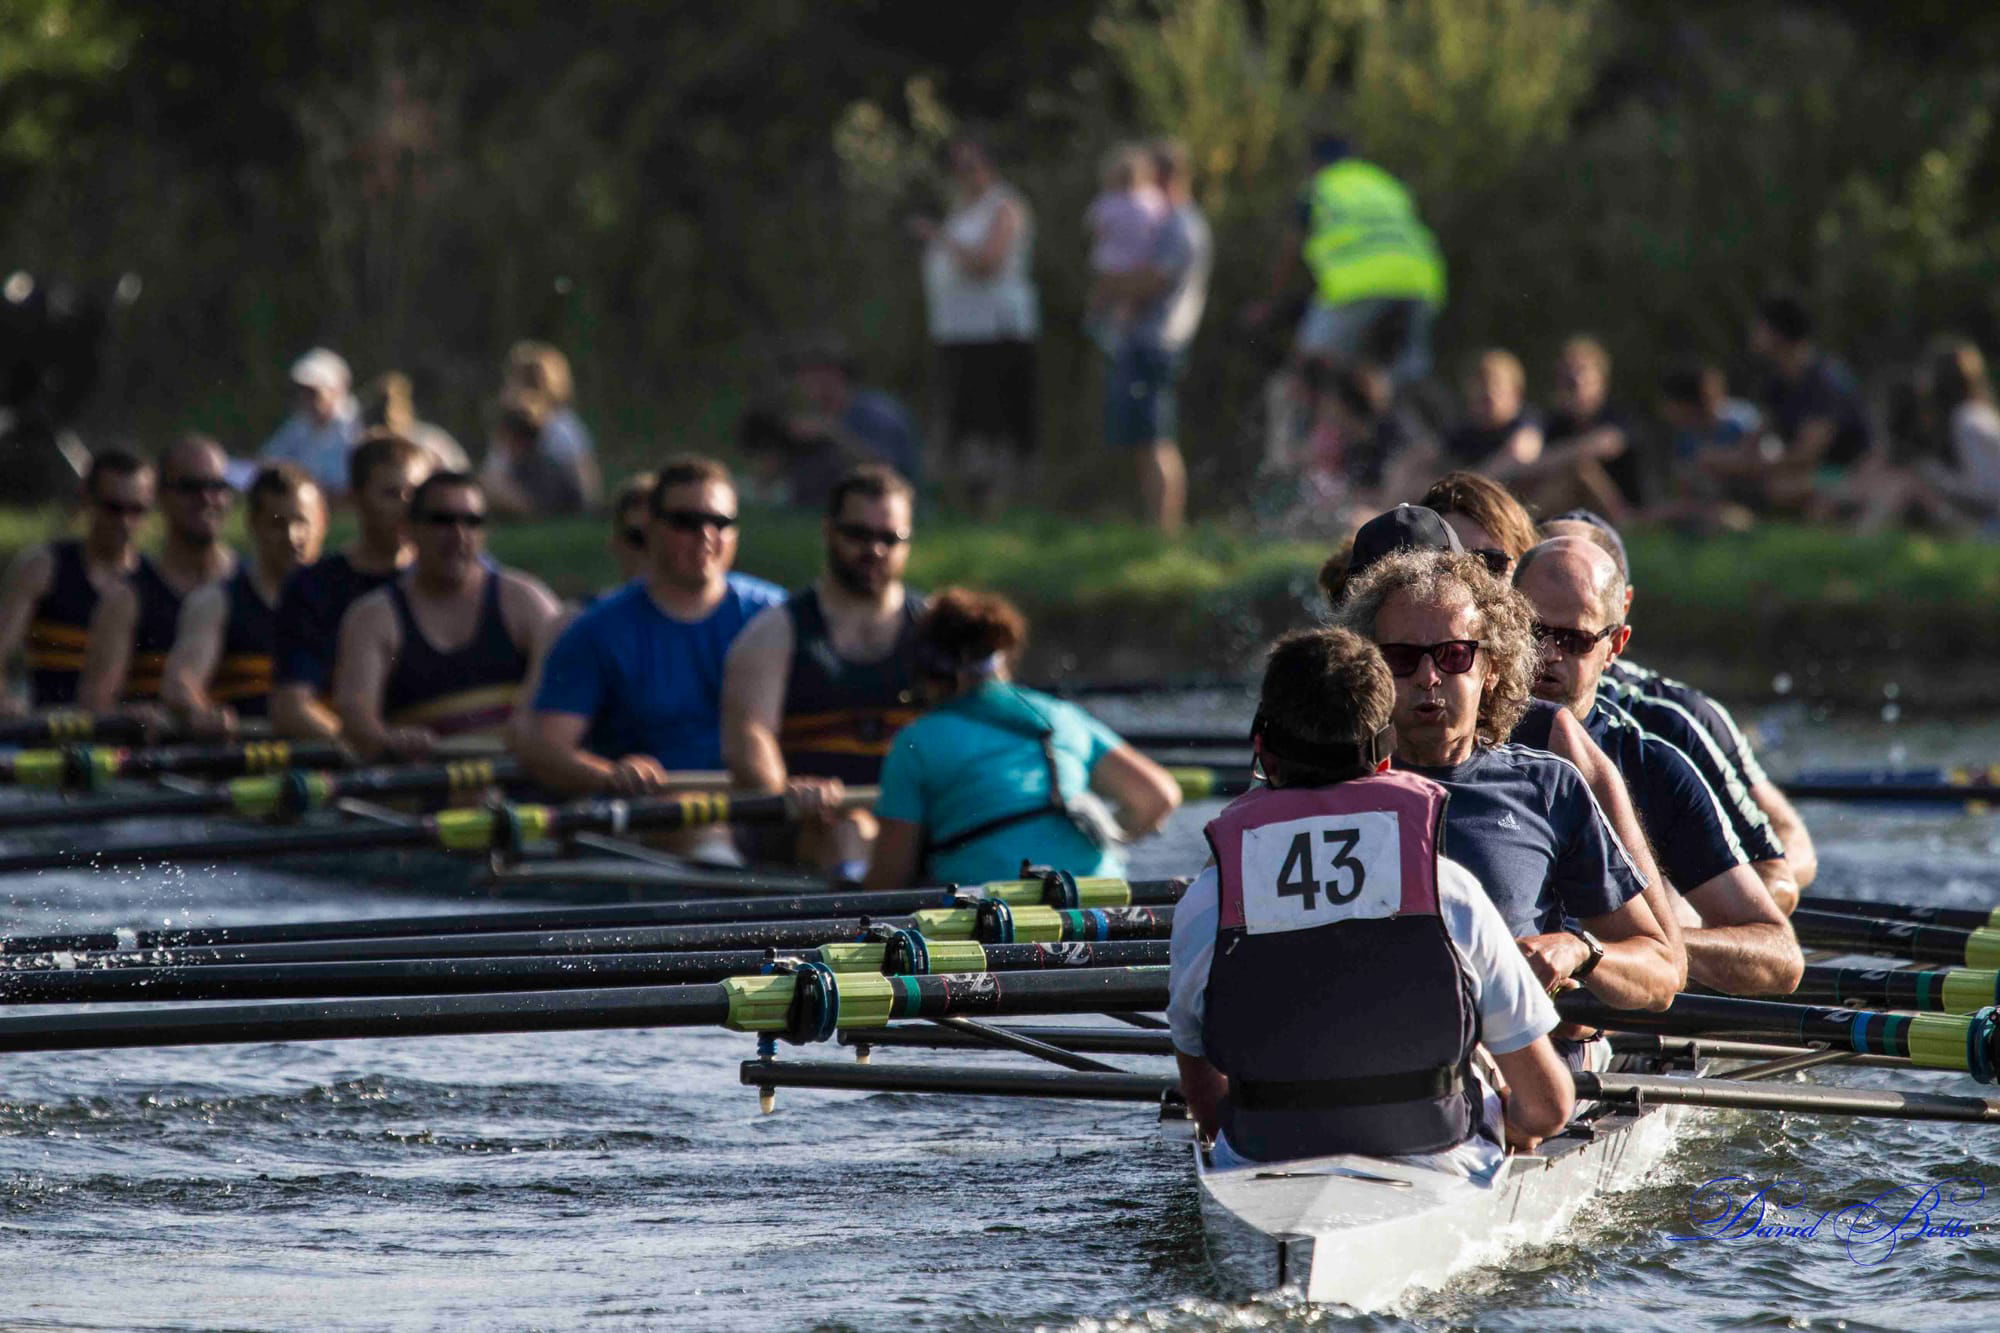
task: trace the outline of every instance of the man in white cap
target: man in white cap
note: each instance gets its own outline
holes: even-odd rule
[[[344,359],[326,348],[313,348],[294,363],[289,374],[295,393],[295,410],[262,447],[258,458],[265,463],[291,462],[307,470],[329,498],[347,493],[347,458],[360,434],[357,408],[351,392],[351,371]]]

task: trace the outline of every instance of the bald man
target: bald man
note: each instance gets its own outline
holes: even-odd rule
[[[1532,548],[1517,565],[1516,585],[1534,611],[1542,655],[1533,686],[1535,696],[1559,705],[1577,719],[1624,776],[1661,869],[1675,889],[1690,978],[1717,989],[1740,994],[1786,994],[1797,986],[1804,960],[1784,913],[1751,863],[1718,799],[1688,756],[1599,694],[1605,668],[1623,652],[1632,632],[1621,620],[1627,592],[1624,574],[1606,552],[1583,537],[1558,537]]]
[[[163,452],[158,461],[158,505],[164,521],[164,538],[158,556],[141,556],[129,577],[102,592],[90,624],[77,703],[90,712],[107,713],[131,704],[150,705],[160,698],[164,665],[175,639],[183,603],[195,590],[232,574],[237,557],[220,536],[236,495],[226,476],[227,455],[211,438],[187,434]]]

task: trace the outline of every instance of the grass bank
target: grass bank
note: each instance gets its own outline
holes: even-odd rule
[[[1782,676],[1799,695],[1845,704],[1876,704],[1892,686],[1909,708],[2000,705],[2000,542],[1951,542],[1900,534],[1864,539],[1813,529],[1771,526],[1748,535],[1692,541],[1663,533],[1638,534],[1629,545],[1637,588],[1635,656],[1749,702],[1767,697]],[[1149,676],[1252,671],[1259,646],[1278,630],[1307,621],[1318,609],[1315,575],[1326,549],[1314,543],[1260,541],[1217,525],[1201,525],[1177,544],[1130,525],[1023,514],[987,527],[933,521],[920,532],[910,576],[920,587],[962,582],[1004,591],[1021,605],[1035,625],[1029,665],[1034,675]],[[574,519],[496,526],[491,543],[501,559],[539,573],[565,595],[582,595],[610,581],[612,568],[600,519]],[[750,510],[745,517],[741,567],[790,586],[809,580],[820,562],[820,531],[816,516]],[[60,519],[49,513],[0,513],[0,551],[17,549],[54,531]]]

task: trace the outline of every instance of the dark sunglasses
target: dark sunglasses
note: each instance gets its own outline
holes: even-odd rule
[[[177,478],[163,483],[164,489],[177,493],[186,495],[223,493],[233,491],[233,487],[229,481],[221,478]]]
[[[1532,632],[1537,641],[1547,644],[1552,644],[1568,656],[1581,657],[1590,653],[1596,645],[1616,632],[1621,626],[1615,623],[1595,632],[1587,632],[1575,629],[1549,626],[1538,621],[1532,625]]]
[[[1426,655],[1430,656],[1439,672],[1448,675],[1462,674],[1470,670],[1481,642],[1474,640],[1450,640],[1431,644],[1384,643],[1377,646],[1394,677],[1408,677],[1415,673]]]
[[[712,526],[719,532],[725,532],[736,526],[738,520],[735,516],[700,510],[675,509],[658,512],[658,517],[671,528],[679,532],[690,533],[702,531]]]
[[[1514,559],[1505,551],[1497,548],[1473,548],[1466,553],[1481,560],[1495,576],[1506,574]]]
[[[483,513],[467,511],[428,510],[418,516],[418,521],[431,527],[464,527],[475,530],[484,528],[488,517]]]
[[[833,525],[833,531],[843,539],[861,545],[881,544],[892,548],[910,541],[912,536],[910,532],[879,528],[856,522],[841,522]]]
[[[99,508],[109,513],[124,517],[142,517],[151,512],[151,506],[140,502],[127,502],[96,497],[92,502]]]
[[[634,550],[644,550],[646,546],[646,530],[641,526],[625,526],[620,528],[618,536],[623,545]]]

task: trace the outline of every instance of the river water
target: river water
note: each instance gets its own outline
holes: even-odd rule
[[[783,1090],[770,1117],[736,1078],[754,1040],[725,1032],[630,1031],[0,1057],[0,1325],[12,1327],[315,1328],[535,1327],[1137,1329],[1344,1327],[1338,1312],[1226,1303],[1209,1280],[1185,1151],[1160,1142],[1143,1106]],[[1592,1205],[1564,1239],[1359,1328],[2000,1328],[2000,1132],[1986,1128],[1727,1113],[1698,1120],[1667,1165],[1639,1188]],[[12,881],[8,927],[327,917],[449,908],[414,884],[394,895],[237,869],[178,877],[51,874]],[[1821,892],[1986,906],[2000,899],[2000,816],[1809,807],[1821,847]],[[1692,1191],[1722,1176],[1793,1181],[1815,1211],[1962,1176],[1985,1183],[1995,1197],[1946,1209],[1987,1228],[1958,1239],[1927,1237],[1858,1264],[1833,1239],[1683,1242]],[[1860,725],[1773,716],[1784,767],[2000,758],[2000,724]],[[1137,875],[1184,873],[1199,865],[1206,806],[1191,807],[1135,857]],[[1101,708],[1112,721],[1178,727],[1242,721],[1240,697]],[[1814,1081],[1975,1093],[1971,1080],[1943,1074],[1817,1070]],[[875,1062],[966,1059],[882,1051]]]

